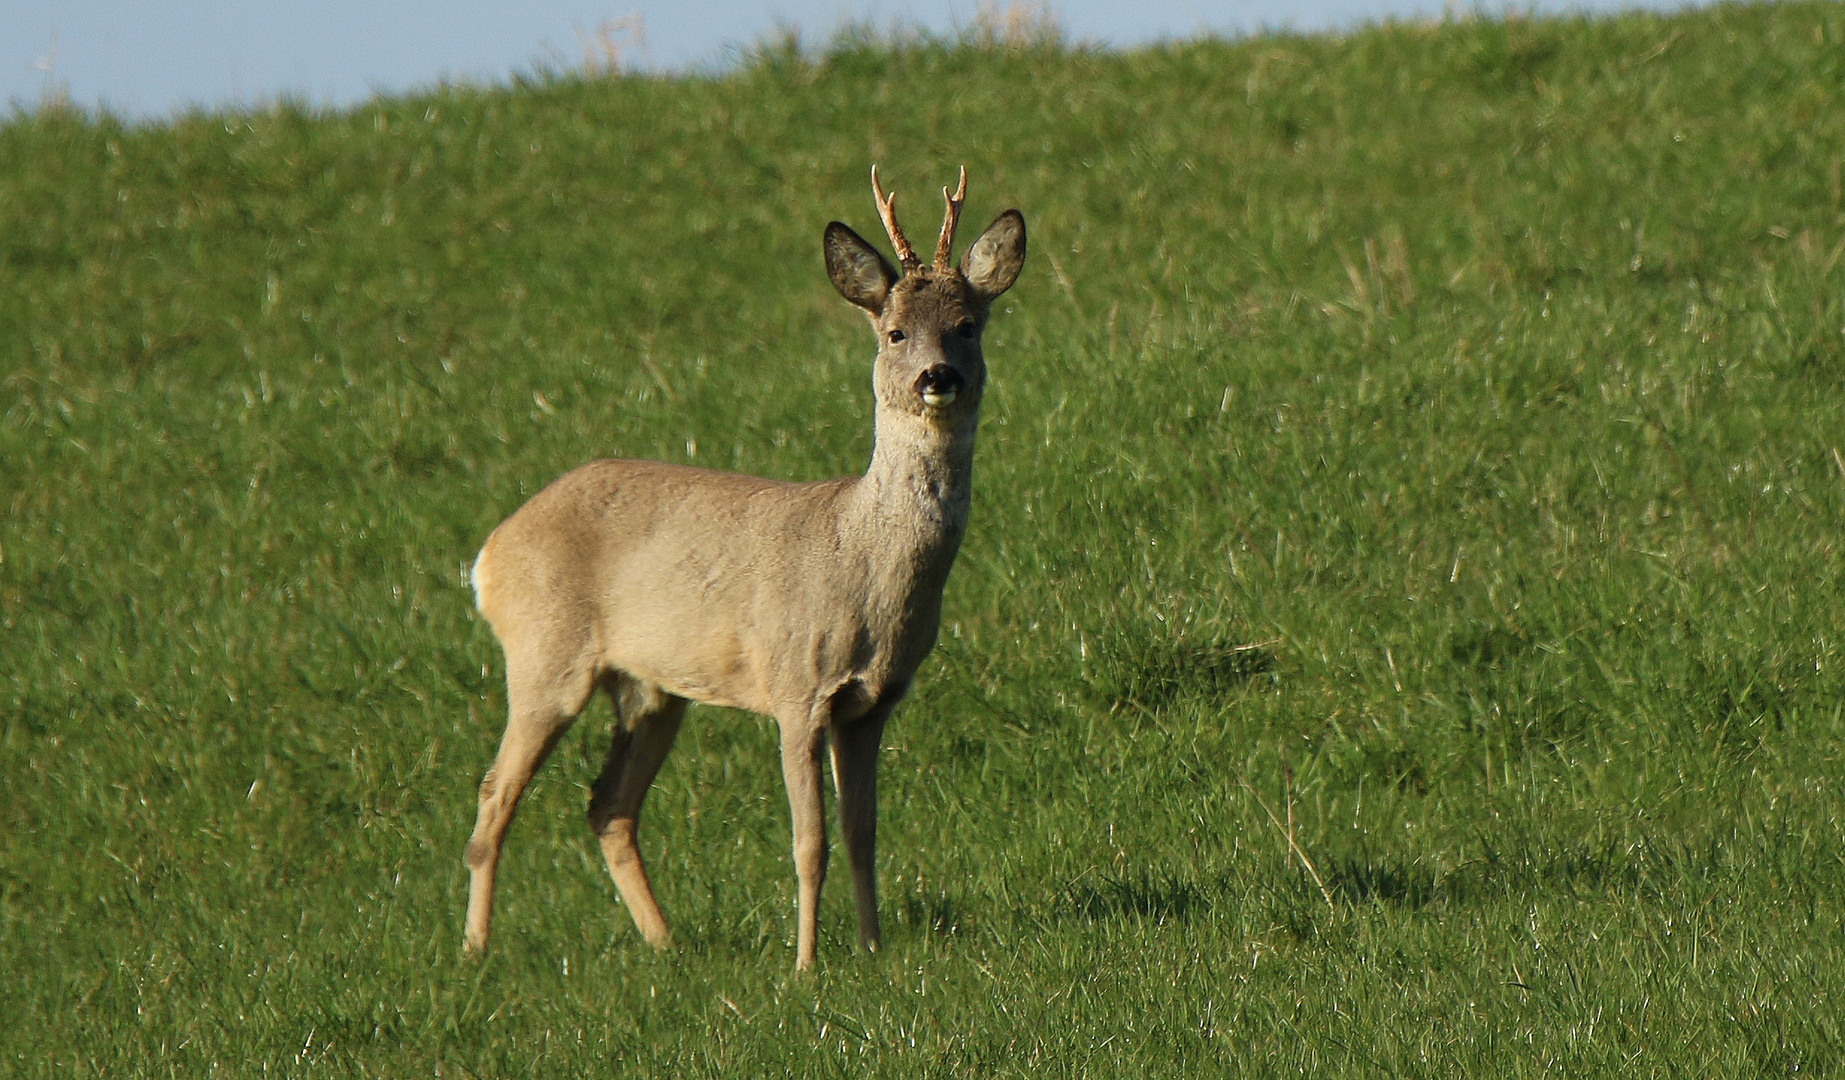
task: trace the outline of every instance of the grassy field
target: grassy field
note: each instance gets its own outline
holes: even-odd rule
[[[842,40],[820,55],[772,47],[719,78],[540,77],[506,89],[447,88],[331,114],[283,106],[140,125],[46,109],[0,122],[0,1070],[13,1077],[390,1076],[1748,1076],[1845,1072],[1845,6],[1795,3],[1587,20],[1475,20],[1099,54],[1049,43]],[[855,953],[843,866],[826,891],[819,972],[792,975],[794,878],[772,727],[748,715],[696,709],[653,794],[644,846],[679,948],[651,953],[620,906],[582,817],[609,723],[598,705],[540,775],[508,843],[493,954],[462,957],[463,846],[503,716],[498,649],[472,610],[464,570],[491,526],[561,471],[597,456],[647,456],[807,480],[861,470],[869,452],[869,333],[825,281],[818,238],[831,217],[878,235],[865,175],[877,160],[926,229],[935,187],[968,164],[971,229],[1016,204],[1032,227],[1032,259],[986,337],[991,368],[970,536],[948,593],[943,638],[891,730],[882,779],[886,952]]]

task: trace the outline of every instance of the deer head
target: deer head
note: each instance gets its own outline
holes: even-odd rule
[[[904,235],[895,214],[895,193],[884,194],[875,165],[871,171],[874,198],[901,265],[901,274],[875,247],[837,220],[826,227],[823,246],[829,275],[839,294],[868,313],[880,342],[873,383],[880,408],[949,426],[976,413],[986,377],[981,342],[991,303],[1015,282],[1026,257],[1026,232],[1022,216],[1016,208],[1002,212],[964,253],[958,267],[951,262],[953,240],[966,190],[966,170],[962,167],[957,191],[942,190],[948,205],[932,265],[924,265]]]

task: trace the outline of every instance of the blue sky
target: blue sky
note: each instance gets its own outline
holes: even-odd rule
[[[162,116],[190,105],[248,104],[289,94],[322,104],[350,104],[376,92],[428,86],[444,78],[491,82],[541,66],[578,66],[598,38],[616,47],[625,65],[671,68],[720,64],[740,48],[788,26],[816,40],[851,19],[948,31],[974,21],[977,3],[886,0],[701,0],[696,4],[633,0],[249,0],[0,0],[0,100],[31,105],[55,87],[86,107],[102,103],[132,117]],[[1385,18],[1440,17],[1445,11],[1504,10],[1506,3],[1469,0],[1176,0],[1052,0],[1049,9],[1069,37],[1120,46],[1205,33],[1232,34],[1279,27],[1307,30],[1347,27]],[[1679,0],[1520,0],[1517,10],[1557,11],[1680,6]],[[1032,7],[1002,2],[988,8]]]

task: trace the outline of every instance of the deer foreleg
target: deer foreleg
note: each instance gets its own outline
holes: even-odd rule
[[[804,714],[796,722],[783,721],[781,750],[785,782],[790,802],[793,834],[793,852],[798,881],[797,970],[808,970],[814,963],[817,947],[818,904],[828,857],[821,761],[826,741],[825,728]]]
[[[872,952],[879,948],[880,940],[875,864],[875,843],[877,816],[877,792],[876,773],[882,732],[891,708],[880,705],[858,720],[834,727],[832,746],[833,771],[838,793],[840,827],[853,880],[859,944]]]

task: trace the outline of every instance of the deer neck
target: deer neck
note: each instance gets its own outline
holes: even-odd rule
[[[900,559],[921,557],[925,563],[939,558],[952,562],[966,523],[970,501],[976,418],[971,415],[952,425],[942,425],[895,409],[880,408],[876,415],[873,455],[866,474],[858,481],[849,512],[873,527],[866,535],[882,535],[890,555]]]

